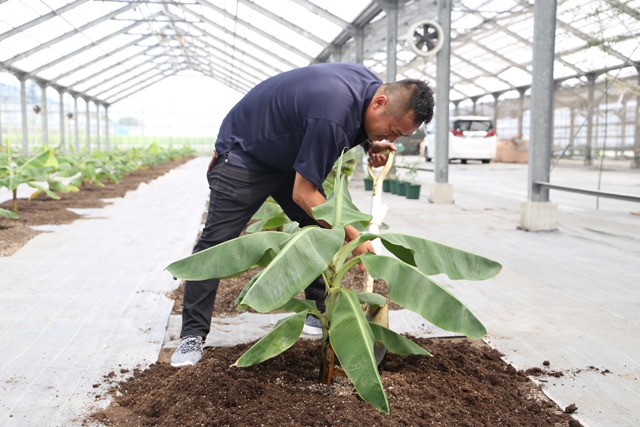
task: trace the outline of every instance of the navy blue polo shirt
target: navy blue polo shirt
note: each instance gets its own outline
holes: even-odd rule
[[[251,170],[264,171],[278,170],[285,171],[296,171],[319,188],[344,148],[353,148],[367,139],[363,126],[364,113],[374,94],[382,82],[374,73],[361,65],[348,63],[326,63],[313,65],[281,73],[258,84],[239,101],[223,120],[215,147],[217,152],[228,156],[229,164]]]

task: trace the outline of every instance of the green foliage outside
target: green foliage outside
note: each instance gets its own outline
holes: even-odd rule
[[[339,174],[333,192],[326,203],[313,209],[314,216],[331,224],[333,228],[325,229],[314,226],[303,227],[292,234],[278,231],[264,231],[239,237],[170,264],[167,269],[174,277],[189,280],[201,280],[236,276],[255,266],[264,267],[244,288],[236,300],[239,311],[250,307],[262,314],[279,310],[296,314],[279,321],[273,330],[255,344],[236,361],[235,366],[242,367],[254,365],[273,357],[290,348],[301,335],[306,315],[313,314],[321,320],[323,328],[323,360],[333,351],[361,397],[379,411],[389,413],[389,403],[378,371],[373,344],[380,341],[391,353],[429,355],[423,348],[389,329],[368,321],[363,310],[363,305],[382,307],[387,304],[386,298],[379,294],[358,292],[340,287],[344,276],[357,263],[362,262],[373,278],[382,279],[388,283],[388,297],[396,303],[421,315],[424,319],[441,328],[473,338],[481,338],[486,335],[486,328],[461,301],[430,277],[443,273],[453,280],[486,280],[499,273],[502,265],[487,258],[415,236],[384,232],[378,234],[362,233],[358,238],[344,245],[344,226],[357,224],[364,230],[372,216],[359,212],[350,199],[345,175]],[[314,302],[295,298],[319,275],[323,276],[327,285],[326,313],[318,312]],[[393,257],[368,253],[352,258],[352,252],[360,243],[378,238]]]

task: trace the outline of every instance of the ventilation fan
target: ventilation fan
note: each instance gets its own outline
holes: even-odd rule
[[[441,49],[443,43],[444,35],[442,28],[437,22],[430,20],[422,20],[410,26],[407,35],[407,41],[412,50],[418,55],[426,57],[434,55]]]

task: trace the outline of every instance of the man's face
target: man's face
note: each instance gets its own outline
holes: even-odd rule
[[[385,114],[386,106],[386,97],[380,97],[385,99],[380,101],[376,104],[376,98],[372,102],[372,107],[365,116],[365,122],[364,126],[368,138],[373,141],[387,140],[393,143],[399,136],[410,136],[420,127],[414,124],[412,114],[407,114],[400,119],[396,119],[389,114]]]

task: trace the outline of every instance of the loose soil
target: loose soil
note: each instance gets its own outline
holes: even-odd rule
[[[172,349],[162,350],[157,362],[146,369],[129,372],[117,368],[103,379],[108,388],[111,403],[106,409],[95,412],[84,421],[84,425],[189,427],[196,426],[427,426],[581,426],[571,415],[581,410],[573,404],[563,409],[548,399],[529,377],[540,377],[549,382],[565,374],[551,370],[549,360],[523,371],[517,370],[503,361],[500,353],[482,342],[465,339],[428,339],[409,337],[430,352],[433,357],[386,355],[380,366],[381,377],[390,403],[390,415],[381,414],[359,398],[347,377],[336,377],[332,385],[318,384],[321,349],[320,340],[301,340],[282,354],[257,366],[239,369],[230,366],[251,344],[225,348],[205,348],[203,360],[194,367],[175,369],[168,364]],[[106,183],[105,187],[89,186],[80,192],[61,195],[61,200],[53,200],[40,196],[31,201],[19,200],[19,221],[0,220],[0,256],[10,256],[38,233],[29,226],[47,224],[66,224],[82,217],[66,208],[99,208],[110,202],[103,200],[119,197],[181,164],[187,159],[156,166],[125,176],[118,185]],[[213,316],[224,317],[237,315],[233,302],[244,285],[257,271],[252,271],[238,277],[221,281]],[[362,289],[362,275],[355,267],[346,276],[346,287]],[[182,286],[171,295],[176,299],[174,314],[180,314],[182,307]],[[386,283],[376,280],[375,291],[386,295]],[[0,206],[10,210],[10,200]],[[96,395],[96,401],[102,401],[104,396]],[[390,309],[400,308],[392,303]]]

